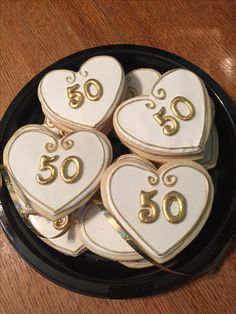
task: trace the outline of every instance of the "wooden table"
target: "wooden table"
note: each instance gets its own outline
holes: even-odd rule
[[[114,1],[103,0],[97,1],[76,0],[60,1],[11,1],[1,0],[0,32],[1,40],[0,115],[2,116],[12,99],[23,86],[40,71],[55,61],[74,52],[90,47],[114,43],[137,43],[157,47],[174,52],[198,65],[213,77],[232,97],[236,100],[236,51],[235,47],[236,29],[236,3],[232,0],[158,1]],[[95,299],[72,293],[61,288],[43,278],[26,264],[14,250],[0,229],[0,313],[123,313],[233,313],[236,309],[236,261],[235,240],[219,271],[203,277],[171,292],[151,297],[123,301]]]

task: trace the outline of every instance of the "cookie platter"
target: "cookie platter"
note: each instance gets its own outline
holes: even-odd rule
[[[180,57],[154,48],[128,45],[114,45],[95,48],[76,53],[50,66],[29,82],[15,98],[1,121],[1,162],[6,168],[1,191],[1,223],[6,234],[14,246],[25,259],[43,275],[62,286],[77,292],[100,297],[121,298],[136,297],[164,291],[214,269],[224,253],[235,229],[236,151],[235,147],[236,135],[235,127],[236,115],[234,104],[221,88],[206,73]],[[68,241],[69,232],[76,241]],[[97,192],[101,182],[101,194]]]

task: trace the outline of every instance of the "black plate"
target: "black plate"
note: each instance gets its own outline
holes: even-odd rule
[[[106,54],[117,58],[123,66],[126,73],[134,68],[147,67],[155,68],[162,73],[177,67],[185,67],[195,72],[205,83],[209,93],[215,104],[216,113],[215,120],[219,135],[220,148],[217,166],[211,173],[215,188],[215,197],[212,211],[206,224],[195,240],[177,256],[175,270],[186,273],[199,274],[213,269],[223,254],[235,230],[236,222],[236,130],[235,126],[236,116],[236,111],[232,101],[217,83],[198,67],[175,55],[158,49],[141,46],[129,45],[114,45],[95,48],[76,53],[61,60],[50,66],[35,77],[26,85],[11,103],[0,124],[0,160],[2,164],[2,155],[5,144],[13,133],[23,125],[31,123],[40,123],[44,120],[37,94],[37,87],[40,80],[47,72],[54,69],[65,68],[77,71],[81,63],[94,56]],[[52,249],[38,239],[25,225],[16,211],[5,186],[1,192],[1,198],[4,211],[0,215],[3,228],[8,238],[15,248],[29,264],[47,278],[62,286],[74,291],[93,296],[108,298],[125,298],[143,296],[163,291],[180,285],[195,276],[181,276],[161,271],[154,267],[141,270],[134,270],[126,268],[118,263],[99,257],[89,251],[76,258],[66,256]],[[116,138],[112,139],[116,155],[125,151]]]

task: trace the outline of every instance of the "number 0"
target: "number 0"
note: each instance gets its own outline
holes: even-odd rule
[[[63,160],[60,170],[60,174],[62,178],[65,183],[73,183],[78,180],[80,173],[80,162],[78,157],[74,156],[70,156]],[[69,176],[67,172],[69,165],[72,161],[74,163],[76,168],[75,173],[71,176]]]

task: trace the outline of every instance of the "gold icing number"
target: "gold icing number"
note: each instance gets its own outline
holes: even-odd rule
[[[140,202],[142,209],[140,210],[138,215],[141,222],[147,223],[151,223],[155,221],[158,218],[159,214],[159,208],[158,204],[154,201],[152,199],[157,193],[157,191],[155,190],[149,192],[141,191],[140,196]]]
[[[84,89],[85,95],[88,99],[92,101],[96,101],[100,99],[101,98],[103,93],[103,90],[102,86],[100,82],[94,79],[88,79],[84,85]],[[91,87],[94,86],[96,90],[96,94],[94,96],[91,92]]]
[[[67,88],[67,93],[69,100],[70,98],[69,105],[70,107],[74,109],[78,108],[84,103],[85,97],[91,101],[95,101],[99,100],[102,96],[103,92],[103,89],[101,83],[95,79],[90,79],[85,82],[84,87],[84,92],[85,96],[78,90],[80,86],[79,84],[76,84],[72,86]],[[95,89],[96,91],[95,95],[91,93],[91,89],[92,85]]]
[[[178,223],[183,221],[186,215],[186,201],[184,197],[181,193],[174,191],[170,191],[172,192],[167,193],[164,198],[162,204],[162,210],[165,217],[168,222],[173,223]],[[141,191],[140,194],[140,204],[142,209],[139,211],[138,216],[141,222],[146,223],[151,223],[157,220],[159,216],[159,205],[151,199],[157,194],[157,189],[149,192]],[[176,216],[171,213],[171,206],[175,200],[178,204],[178,212]]]
[[[74,156],[70,156],[70,157],[65,158],[62,163],[60,169],[60,173],[62,180],[66,183],[73,183],[79,179],[81,167],[80,166],[80,161],[78,157]],[[50,173],[48,177],[43,179],[42,175],[38,174],[36,176],[36,181],[41,184],[44,185],[51,183],[56,179],[58,172],[56,167],[52,165],[51,164],[51,163],[56,161],[57,160],[59,156],[58,155],[51,157],[49,157],[45,155],[43,155],[40,159],[40,165],[39,170],[42,171],[49,171]],[[69,176],[67,172],[68,168],[68,167],[71,162],[73,162],[74,163],[76,168],[75,173],[71,176]]]
[[[37,174],[36,177],[37,182],[44,185],[52,182],[56,179],[57,175],[57,171],[56,167],[50,164],[58,159],[58,155],[51,157],[49,157],[45,155],[43,155],[40,159],[40,165],[39,170],[42,171],[47,171],[47,169],[50,173],[48,177],[47,178],[43,178],[40,174]]]
[[[186,201],[184,197],[181,193],[174,191],[172,191],[165,195],[164,200],[163,198],[162,208],[165,218],[171,223],[178,223],[184,220],[184,219],[186,215]],[[177,215],[173,215],[171,212],[171,209],[170,209],[173,202],[175,202],[175,200],[178,204],[178,209],[179,207],[178,213]]]
[[[79,91],[78,90],[80,86],[79,84],[76,84],[71,87],[68,87],[67,89],[67,93],[69,100],[70,98],[69,105],[70,107],[75,109],[76,108],[80,107],[83,104],[84,100],[84,95]]]
[[[154,118],[160,126],[164,126],[163,131],[164,134],[169,135],[173,135],[177,133],[179,128],[179,123],[177,119],[174,117],[180,118],[178,119],[186,121],[192,119],[195,113],[194,107],[190,100],[184,97],[180,96],[174,98],[171,102],[170,106],[171,110],[175,117],[170,116],[165,115],[166,111],[165,107],[161,107],[161,109],[157,113],[153,115]],[[177,103],[181,102],[185,104],[188,108],[190,112],[186,115],[181,114],[177,107]],[[170,121],[171,125],[164,125]]]

